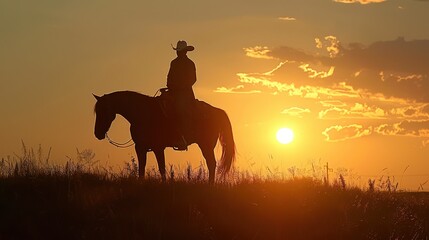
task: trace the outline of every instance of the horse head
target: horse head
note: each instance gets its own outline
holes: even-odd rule
[[[93,95],[97,101],[94,110],[96,117],[94,132],[96,138],[100,140],[104,139],[107,132],[109,130],[112,123],[116,116],[116,112],[112,111],[111,106],[105,97],[106,96],[101,97],[93,94]]]

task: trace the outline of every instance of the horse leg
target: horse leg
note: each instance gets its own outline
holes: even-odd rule
[[[166,181],[166,177],[165,160],[164,149],[162,148],[163,149],[158,149],[154,150],[155,155],[158,163],[158,167],[162,178],[163,183],[164,182]]]
[[[215,179],[216,165],[216,161],[214,151],[214,149],[203,147],[201,150],[203,155],[206,160],[207,165],[209,173],[209,182],[210,184],[214,184]]]
[[[145,175],[145,169],[147,157],[147,150],[141,146],[136,144],[135,148],[137,155],[139,166],[138,165],[139,174],[139,178],[144,179]]]

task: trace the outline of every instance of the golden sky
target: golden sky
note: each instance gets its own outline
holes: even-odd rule
[[[0,153],[0,157],[19,153],[21,139],[30,146],[41,144],[47,149],[52,146],[52,159],[60,162],[75,156],[75,148],[89,148],[95,151],[98,159],[113,165],[121,165],[135,155],[133,149],[118,149],[93,137],[93,93],[100,95],[117,90],[132,90],[153,96],[158,88],[165,86],[169,63],[176,56],[170,45],[184,39],[197,49],[187,55],[197,64],[197,82],[193,89],[197,97],[227,111],[232,122],[239,154],[237,164],[242,169],[256,172],[261,168],[276,168],[287,173],[290,166],[311,167],[311,163],[322,165],[327,162],[335,169],[348,169],[365,178],[369,176],[395,175],[403,186],[412,189],[429,179],[429,77],[429,1],[421,0],[341,0],[205,1],[118,1],[106,0],[84,1],[0,1]],[[167,164],[200,163],[203,159],[197,148],[193,147],[188,153],[167,152]],[[112,125],[111,136],[120,141],[128,141],[129,135],[126,121],[119,119]],[[282,127],[290,127],[295,133],[295,139],[290,145],[281,145],[275,140],[276,131]],[[154,164],[152,155],[148,164]]]

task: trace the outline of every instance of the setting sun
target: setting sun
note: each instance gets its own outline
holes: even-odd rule
[[[294,134],[292,130],[289,128],[282,128],[278,130],[276,136],[278,141],[282,144],[288,144],[292,142],[294,138]]]

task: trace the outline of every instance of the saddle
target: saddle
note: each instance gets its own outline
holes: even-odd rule
[[[168,88],[163,88],[158,91],[161,93],[160,96],[157,96],[156,99],[159,105],[163,115],[167,121],[169,125],[173,126],[173,130],[174,128],[178,134],[178,138],[177,142],[173,148],[173,149],[178,150],[187,150],[187,145],[193,142],[195,137],[195,133],[194,124],[191,124],[195,121],[192,116],[194,114],[188,114],[191,116],[181,119],[175,108],[174,99],[171,94],[168,90]],[[186,119],[188,127],[183,127],[183,123],[180,121],[184,121]],[[183,118],[183,114],[181,117]],[[185,140],[185,136],[187,136]]]
[[[168,88],[161,88],[160,90],[159,88],[160,95],[156,97],[156,99],[160,107],[163,114],[166,118],[169,118],[170,115],[171,117],[173,112],[172,110],[171,101],[172,103],[171,96],[168,92]]]
[[[170,119],[175,117],[174,106],[173,102],[174,100],[167,88],[162,88],[158,90],[160,93],[160,95],[155,97],[161,109],[163,114],[166,118],[170,118]],[[201,102],[197,99],[195,99],[195,106],[198,106],[198,102]]]

